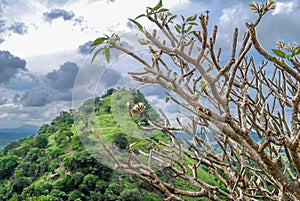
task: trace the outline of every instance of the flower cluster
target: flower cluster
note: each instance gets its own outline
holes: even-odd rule
[[[260,3],[260,4],[252,2],[249,4],[254,13],[259,13],[261,15],[265,14],[266,12],[270,10],[274,10],[276,8],[275,3],[275,1],[273,0],[269,0],[265,3]]]
[[[135,111],[142,113],[144,111],[145,107],[143,103],[141,102],[137,103],[139,104],[134,105],[132,109]]]
[[[286,50],[290,52],[294,50],[297,45],[297,43],[295,42],[288,42],[288,43],[284,41],[279,40],[279,41],[276,42],[276,48],[283,50]]]

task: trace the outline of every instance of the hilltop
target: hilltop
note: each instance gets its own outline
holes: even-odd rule
[[[152,187],[145,183],[129,176],[116,173],[112,168],[110,161],[104,159],[97,140],[91,133],[91,128],[97,128],[100,134],[107,143],[114,144],[121,152],[120,157],[123,157],[127,147],[131,143],[141,141],[145,135],[155,140],[164,138],[164,134],[160,132],[154,132],[146,133],[137,128],[136,123],[131,119],[126,111],[126,102],[129,96],[133,104],[140,102],[144,103],[147,109],[146,113],[151,113],[152,118],[159,120],[158,114],[154,111],[140,92],[135,90],[129,91],[121,89],[117,91],[111,89],[101,96],[94,99],[87,100],[77,111],[71,110],[62,112],[48,124],[43,125],[38,131],[38,135],[34,135],[9,143],[0,153],[0,200],[42,200],[40,201],[72,200],[76,201],[85,200],[91,201],[96,200],[114,201],[118,200],[122,201],[147,200],[162,200],[163,195],[157,195]],[[218,185],[214,177],[202,170],[199,172],[205,180],[210,182],[211,184]],[[169,175],[170,182],[189,190],[189,184],[181,181]],[[159,170],[163,174],[169,174],[168,170]],[[146,119],[141,119],[141,123],[147,124]],[[113,114],[119,114],[114,117]]]

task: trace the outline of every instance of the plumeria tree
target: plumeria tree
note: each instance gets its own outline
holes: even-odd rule
[[[118,159],[105,143],[103,146],[113,159],[118,171],[132,175],[150,184],[168,200],[183,200],[187,197],[205,197],[212,200],[300,200],[300,149],[299,145],[300,135],[299,129],[300,75],[300,64],[296,56],[300,53],[300,47],[293,43],[278,41],[275,48],[270,51],[265,50],[261,45],[256,31],[256,27],[270,10],[275,9],[275,4],[274,0],[269,0],[264,3],[250,3],[250,9],[257,14],[257,19],[253,22],[246,23],[247,29],[241,41],[238,40],[239,28],[235,29],[232,39],[231,51],[224,54],[221,48],[216,48],[218,26],[214,26],[210,35],[208,30],[209,18],[209,12],[200,15],[184,16],[176,16],[163,6],[162,0],[153,7],[146,8],[146,13],[130,20],[144,36],[138,43],[149,50],[150,61],[144,58],[122,45],[122,38],[117,34],[98,38],[92,43],[93,49],[93,61],[99,53],[103,53],[109,62],[112,48],[118,50],[128,55],[143,65],[143,70],[136,72],[129,72],[133,79],[143,84],[158,84],[170,92],[165,100],[166,104],[173,102],[184,108],[186,119],[176,118],[176,125],[169,119],[168,115],[160,111],[164,121],[153,121],[144,112],[144,105],[140,104],[133,107],[128,107],[129,115],[138,124],[136,117],[141,116],[148,118],[149,126],[138,125],[140,129],[148,130],[153,129],[162,131],[167,136],[167,140],[152,141],[153,145],[151,149],[144,149],[134,143],[128,147],[129,158],[125,162]],[[172,177],[185,181],[190,185],[189,189],[183,189],[167,179],[165,174],[161,174],[152,167],[154,163],[167,170]],[[204,168],[218,180],[219,185],[212,185],[199,176],[199,170]],[[150,31],[138,21],[142,18],[147,19],[157,27]],[[188,135],[190,140],[180,141],[173,131],[182,131]],[[263,62],[257,62],[251,54],[264,56]],[[101,138],[97,131],[93,131],[97,138]],[[146,163],[141,157],[148,158]]]

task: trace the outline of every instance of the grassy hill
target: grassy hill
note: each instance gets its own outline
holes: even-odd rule
[[[130,143],[137,142],[145,139],[143,138],[163,139],[164,135],[158,131],[152,132],[147,132],[141,131],[129,116],[125,105],[128,100],[134,103],[141,101],[145,103],[147,110],[147,114],[151,114],[151,118],[159,121],[159,117],[139,92],[135,91],[118,90],[115,94],[108,90],[103,96],[88,100],[79,108],[77,112],[61,112],[50,124],[46,124],[41,127],[36,136],[32,135],[26,138],[11,143],[4,148],[0,153],[0,200],[44,200],[42,201],[71,200],[77,201],[84,200],[90,201],[97,200],[113,201],[158,200],[162,200],[163,195],[157,195],[154,189],[150,186],[143,182],[127,175],[121,175],[112,170],[113,163],[101,148],[100,143],[91,132],[91,128],[97,129],[103,141],[108,145],[116,144],[118,150],[123,150],[116,153],[120,160],[125,159],[127,155],[126,148]],[[214,177],[208,174],[203,166],[203,169],[199,170],[199,175],[211,184],[218,185]],[[179,186],[183,189],[190,189],[191,185],[176,178],[172,178],[169,182],[173,182],[173,184]],[[167,174],[167,171],[159,170],[163,174]],[[141,123],[148,123],[141,118]]]

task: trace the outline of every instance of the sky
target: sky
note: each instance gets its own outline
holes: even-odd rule
[[[15,127],[26,125],[35,125],[40,126],[44,123],[48,123],[63,110],[67,111],[72,108],[72,99],[80,96],[82,100],[96,94],[97,89],[109,87],[115,82],[128,84],[125,72],[134,64],[127,59],[121,71],[117,63],[110,68],[90,66],[89,46],[90,42],[104,34],[112,35],[112,33],[129,34],[136,29],[129,23],[128,18],[133,18],[144,12],[147,6],[153,6],[159,1],[139,0],[0,0],[0,128]],[[248,5],[250,1],[244,0],[163,0],[164,6],[175,14],[188,16],[205,13],[206,9],[210,11],[210,24],[219,26],[218,40],[225,50],[230,46],[229,42],[232,37],[234,27],[239,27],[241,33],[246,30],[245,23],[255,18]],[[300,0],[282,0],[277,2],[277,8],[266,16],[258,28],[259,39],[267,50],[275,47],[275,43],[278,39],[299,42],[300,31],[299,22]],[[85,83],[80,79],[94,76],[96,86],[92,93],[86,93],[85,88],[79,85]],[[150,88],[147,93],[154,100],[156,96]],[[86,65],[91,67],[86,71]],[[146,23],[145,27],[152,25]],[[156,99],[157,104],[161,103]]]

